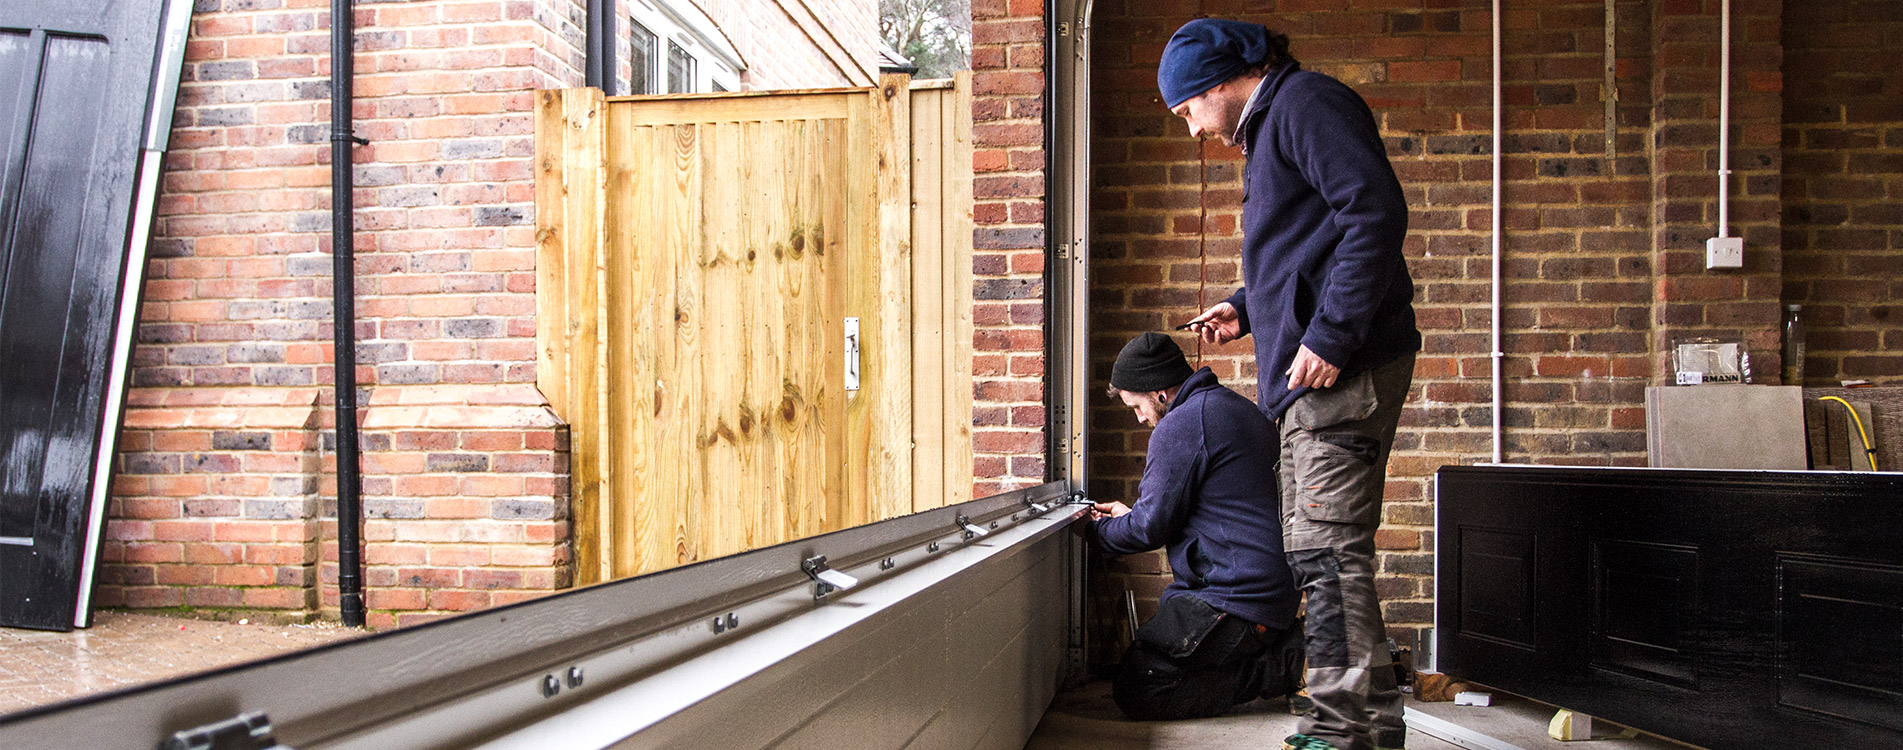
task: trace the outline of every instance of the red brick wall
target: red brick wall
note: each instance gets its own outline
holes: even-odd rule
[[[366,554],[372,624],[397,624],[554,590],[568,583],[565,435],[535,391],[532,89],[580,84],[582,5],[568,0],[364,4],[356,9],[356,132],[373,142],[355,152],[359,381],[364,387]],[[161,192],[115,496],[100,599],[107,605],[277,610],[295,619],[335,606],[334,526],[330,337],[328,3],[310,0],[266,4],[229,0],[198,4]],[[268,417],[253,415],[257,404],[282,404]]]
[[[1044,42],[1043,3],[1036,0],[973,0],[973,68],[974,270],[974,498],[1042,482],[1046,472],[1043,458],[1046,418],[1044,405],[1044,164],[1043,132]]]
[[[1896,54],[1897,41],[1903,40],[1903,3],[1786,0],[1785,54],[1788,85],[1784,98],[1783,244],[1785,249],[1784,301],[1803,305],[1808,349],[1804,372],[1812,385],[1836,385],[1840,379],[1864,379],[1887,384],[1903,383],[1903,310],[1897,307],[1903,296],[1903,136],[1903,59]]]
[[[1734,2],[1732,230],[1747,238],[1747,267],[1740,271],[1704,271],[1702,242],[1715,234],[1718,2],[1694,0],[1623,0],[1618,4],[1616,157],[1607,159],[1602,101],[1605,4],[1599,0],[1504,3],[1504,280],[1505,457],[1508,461],[1601,465],[1644,464],[1643,388],[1670,374],[1657,364],[1673,336],[1712,335],[1748,341],[1759,373],[1775,373],[1778,281],[1779,2]],[[1340,0],[1098,4],[1095,26],[1092,347],[1099,382],[1121,344],[1143,330],[1165,330],[1231,293],[1239,283],[1240,154],[1215,142],[1198,146],[1156,96],[1154,67],[1172,30],[1200,13],[1260,22],[1288,33],[1303,64],[1352,84],[1374,109],[1412,209],[1406,245],[1425,344],[1390,468],[1378,585],[1403,642],[1431,621],[1432,473],[1440,466],[1490,458],[1490,14],[1485,0],[1364,4]],[[1104,499],[1133,499],[1147,436],[1124,409],[1100,399],[1093,408],[1093,486]],[[1254,395],[1251,342],[1205,347],[1183,339],[1188,352],[1245,394]],[[1151,607],[1164,567],[1154,558],[1127,558],[1111,568],[1110,594],[1131,588]]]

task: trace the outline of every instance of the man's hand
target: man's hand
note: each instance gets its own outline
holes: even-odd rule
[[[1130,508],[1121,502],[1094,503],[1091,513],[1092,520],[1108,517],[1113,518],[1122,516],[1130,512]]]
[[[1295,358],[1286,373],[1289,377],[1288,389],[1293,390],[1301,387],[1322,388],[1332,387],[1336,382],[1341,369],[1322,359],[1303,344],[1299,349]]]
[[[1227,302],[1221,302],[1209,308],[1186,325],[1206,343],[1223,344],[1241,337],[1239,314],[1235,307]]]

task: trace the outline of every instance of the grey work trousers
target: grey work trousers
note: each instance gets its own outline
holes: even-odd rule
[[[1292,404],[1281,421],[1280,495],[1286,557],[1306,600],[1307,687],[1316,708],[1301,719],[1299,732],[1330,742],[1341,750],[1405,747],[1406,726],[1374,580],[1375,558],[1374,534],[1380,523],[1387,462],[1403,405],[1411,384],[1414,355],[1407,355],[1367,372],[1339,380],[1334,387],[1310,391]]]

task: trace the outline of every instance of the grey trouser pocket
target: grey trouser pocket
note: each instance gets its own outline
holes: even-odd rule
[[[1377,523],[1384,481],[1386,442],[1392,440],[1392,425],[1374,417],[1382,404],[1373,371],[1356,374],[1327,389],[1310,390],[1287,410],[1283,432],[1283,468],[1284,500],[1293,512],[1308,520],[1363,525]]]

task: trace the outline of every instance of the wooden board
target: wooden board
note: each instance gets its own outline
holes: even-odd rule
[[[538,383],[554,409],[570,425],[571,531],[577,561],[604,561],[600,507],[612,478],[603,463],[605,407],[600,386],[606,364],[599,327],[606,302],[601,292],[605,272],[602,229],[606,210],[606,166],[601,93],[596,89],[541,91],[537,99],[538,205],[548,209],[538,211]],[[577,584],[605,580],[605,563],[576,564]]]
[[[912,150],[914,359],[912,389],[914,395],[913,512],[970,500],[972,480],[971,421],[972,290],[971,285],[972,228],[970,106],[970,75],[961,72],[956,79],[913,84]]]
[[[538,382],[571,428],[577,580],[583,583],[644,573],[935,507],[969,494],[970,318],[969,76],[952,86],[913,91],[902,75],[870,90],[654,100],[604,99],[590,91],[544,92],[538,102]],[[845,392],[845,318],[861,319],[861,390]]]

